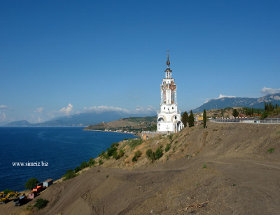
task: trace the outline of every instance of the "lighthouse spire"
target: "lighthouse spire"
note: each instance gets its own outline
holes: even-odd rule
[[[169,50],[167,50],[167,59],[166,63],[168,68],[170,68],[170,64],[169,55]]]

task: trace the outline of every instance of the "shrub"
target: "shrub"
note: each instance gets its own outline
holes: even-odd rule
[[[207,168],[207,165],[205,164],[203,164],[203,168]]]
[[[155,153],[155,158],[156,160],[160,159],[163,155],[163,151],[161,147],[158,147]]]
[[[118,155],[118,159],[124,156],[125,153],[124,150],[120,150]]]
[[[107,149],[107,153],[108,157],[110,157],[114,155],[117,151],[117,148],[119,144],[118,143],[114,143],[110,146],[112,147]]]
[[[83,169],[87,167],[88,167],[88,163],[85,161],[84,161],[80,164],[80,168]]]
[[[101,158],[99,161],[99,165],[102,165],[103,164],[103,160]]]
[[[42,209],[42,208],[46,207],[49,201],[45,199],[40,198],[39,200],[38,198],[34,206],[38,208],[38,209]]]
[[[89,167],[90,166],[94,166],[96,162],[93,158],[90,158],[88,162]]]
[[[135,139],[130,139],[128,143],[128,144],[131,148],[132,149],[133,149],[138,145],[142,144],[143,140],[139,138]]]
[[[72,169],[68,169],[70,170],[67,170],[65,175],[63,176],[65,181],[66,180],[67,180],[75,177],[76,175],[76,174]]]
[[[81,170],[80,166],[77,166],[74,170],[75,173],[79,172]]]
[[[168,152],[170,150],[171,146],[171,144],[167,144],[165,148],[165,152]]]
[[[4,192],[4,195],[6,195],[11,192],[15,192],[15,191],[8,189],[6,189],[2,192]]]
[[[111,146],[111,148],[117,148],[119,145],[119,143],[112,143]]]
[[[137,161],[140,156],[141,158],[142,152],[138,150],[139,151],[136,151],[133,158],[132,159],[133,162],[136,162]]]
[[[150,149],[149,149],[146,151],[146,155],[148,158],[149,159],[152,161],[156,160],[155,159],[155,153]]]
[[[271,148],[267,150],[268,153],[272,153],[276,150],[273,148]]]
[[[27,189],[32,190],[37,184],[38,183],[40,182],[35,178],[31,178],[26,182],[25,186]]]

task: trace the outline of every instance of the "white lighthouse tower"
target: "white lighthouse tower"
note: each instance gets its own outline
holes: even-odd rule
[[[177,108],[176,87],[175,81],[172,77],[172,70],[170,69],[170,65],[169,54],[168,54],[166,63],[167,67],[165,71],[165,77],[162,82],[161,87],[161,98],[160,111],[158,112],[157,123],[157,130],[158,132],[169,133],[175,133],[179,131],[184,127],[182,122],[181,121],[181,115]]]

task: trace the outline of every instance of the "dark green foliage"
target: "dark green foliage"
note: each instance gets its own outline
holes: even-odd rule
[[[192,111],[191,109],[190,114],[188,120],[189,127],[193,127],[194,125],[194,116]]]
[[[155,160],[156,160],[160,159],[163,155],[163,151],[161,147],[158,147],[156,151],[155,152]]]
[[[133,149],[137,146],[141,144],[142,144],[143,140],[139,138],[135,139],[130,139],[128,140],[128,144],[131,148],[132,149]]]
[[[207,165],[205,164],[203,164],[203,168],[207,168]]]
[[[138,150],[139,151],[136,151],[133,158],[132,159],[133,162],[137,162],[138,158],[141,157],[142,153],[142,152]]]
[[[206,128],[207,127],[206,123],[207,119],[206,111],[204,108],[203,115],[203,127]]]
[[[41,209],[45,207],[46,207],[49,201],[45,199],[39,198],[41,199],[37,199],[35,205],[34,203],[34,207],[38,207],[36,208]]]
[[[273,153],[275,150],[275,148],[271,148],[266,151],[269,153]]]
[[[275,106],[271,103],[266,103],[264,104],[265,106],[265,111],[263,113],[260,118],[263,119],[267,118],[268,116],[277,115],[280,113],[280,109],[278,104],[275,105]]]
[[[102,165],[103,164],[103,160],[101,158],[99,161],[99,165]]]
[[[165,152],[168,152],[170,150],[171,146],[171,144],[167,144],[165,148]]]
[[[93,158],[90,158],[88,162],[89,167],[90,166],[94,166],[96,162]]]
[[[77,166],[74,170],[75,173],[79,172],[81,170],[80,166]]]
[[[15,191],[8,189],[6,189],[2,192],[4,192],[4,195],[6,195],[11,192],[15,192]]]
[[[87,162],[85,161],[84,161],[80,164],[80,168],[83,169],[89,166]]]
[[[155,159],[155,155],[153,151],[151,150],[153,149],[149,149],[146,151],[146,155],[148,158],[149,159],[152,161],[156,160]]]
[[[103,158],[108,159],[108,156],[106,152],[104,151],[103,150],[99,156]]]
[[[160,145],[160,148],[159,146],[155,152],[154,152],[150,149],[149,148],[146,152],[146,155],[148,158],[149,159],[153,162],[155,160],[156,160],[160,159],[163,155],[162,145],[161,147]],[[171,144],[169,144],[170,146],[171,148]],[[169,147],[168,151],[170,149]]]
[[[187,112],[184,112],[182,115],[182,120],[181,118],[183,125],[184,123],[184,127],[187,127],[188,119],[189,117]]]
[[[253,108],[243,107],[245,108],[242,108],[241,112],[247,116],[252,116],[256,114],[261,114],[265,111],[263,109],[259,109]]]
[[[31,190],[40,182],[35,178],[31,178],[26,182],[25,187],[30,190]]]
[[[236,118],[237,116],[238,118],[239,112],[236,110],[238,109],[233,109],[232,115]]]
[[[125,152],[121,149],[118,154],[116,151],[115,154],[112,156],[117,160],[124,156]]]
[[[120,143],[112,143],[111,146],[111,148],[118,148],[119,144]]]
[[[65,175],[64,176],[64,180],[67,180],[75,177],[76,175],[76,174],[72,169],[68,169],[70,170],[67,170]]]
[[[117,150],[117,148],[115,147],[111,147],[113,148],[108,148],[107,150],[107,154],[110,158]]]

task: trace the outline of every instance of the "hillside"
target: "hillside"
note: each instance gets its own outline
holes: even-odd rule
[[[215,99],[212,99],[208,101],[199,107],[193,110],[193,112],[202,112],[205,108],[206,110],[215,109],[223,109],[229,107],[247,107],[252,108],[263,109],[264,107],[264,103],[271,103],[275,105],[276,104],[280,105],[280,93],[276,94],[268,95],[258,98],[254,98],[234,97],[223,97]]]
[[[81,172],[79,176],[72,179],[54,184],[39,196],[50,201],[46,208],[36,212],[33,214],[99,214],[103,215],[120,214],[160,214],[164,215],[177,214],[217,214],[230,215],[235,214],[246,215],[250,214],[259,215],[277,215],[280,209],[279,183],[280,179],[280,125],[230,124],[219,124],[209,123],[207,130],[201,127],[185,128],[179,134],[164,136],[160,135],[143,142],[138,140],[123,140],[117,147],[117,152],[124,151],[124,155],[117,160],[112,157],[107,159],[105,153],[96,159],[97,163],[95,167],[89,168]],[[158,148],[163,148],[163,156],[153,162],[146,156],[146,151],[151,148],[154,153]],[[2,206],[0,214],[10,214],[18,209],[9,204]],[[137,151],[143,152],[136,161],[132,161],[133,157]],[[103,160],[103,164],[99,165],[99,160]]]
[[[105,122],[94,125],[91,125],[85,128],[87,130],[114,130],[114,131],[118,130],[134,132],[140,132],[143,130],[147,131],[148,130],[156,130],[156,117],[130,117],[128,118],[122,118],[122,119],[109,122]]]

